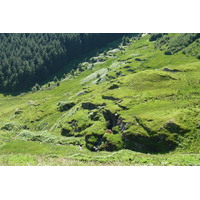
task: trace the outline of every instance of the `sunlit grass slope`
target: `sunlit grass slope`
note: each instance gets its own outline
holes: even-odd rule
[[[81,60],[77,65],[77,68],[63,78],[58,87],[53,81],[50,85],[44,84],[39,91],[26,93],[16,96],[0,95],[0,165],[200,165],[200,113],[200,77],[200,62],[197,57],[191,54],[180,51],[172,55],[165,55],[163,51],[155,47],[153,42],[149,42],[149,35],[140,38],[130,37],[125,46],[114,47],[117,43],[109,48],[101,50],[94,57],[89,55],[85,61]],[[195,53],[199,48],[195,42],[186,47],[185,51],[192,47]],[[170,37],[175,37],[179,34],[174,34]]]

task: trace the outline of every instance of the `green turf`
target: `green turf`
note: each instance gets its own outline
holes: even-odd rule
[[[131,43],[122,50],[114,52],[110,51],[104,55],[105,61],[92,64],[88,62],[76,63],[80,66],[74,73],[70,73],[61,81],[60,86],[56,86],[51,89],[44,85],[41,90],[34,93],[30,92],[15,96],[0,94],[0,165],[200,165],[200,144],[199,131],[200,115],[199,100],[200,88],[200,62],[196,57],[199,46],[197,41],[173,55],[164,55],[163,51],[154,48],[154,42],[149,42],[149,34],[138,40],[131,39]],[[114,147],[124,148],[120,139],[123,134],[127,137],[141,137],[142,143],[136,148],[138,144],[131,150],[123,149],[115,152],[102,151],[92,152],[85,147],[85,142],[87,147],[92,148],[94,144],[103,140],[100,151]],[[117,132],[117,137],[106,135],[105,131],[107,127],[104,114],[107,110],[114,114],[118,114],[129,127],[122,134],[117,126],[112,130]],[[166,146],[170,142],[175,142],[176,146],[170,150],[162,149],[162,139],[158,145],[159,151],[151,152],[140,146],[145,145],[152,145],[151,138],[164,136]],[[59,102],[73,102],[74,106],[67,110],[59,111]],[[180,129],[174,132],[166,128],[168,123],[172,123]],[[88,102],[96,107],[90,109],[84,109],[82,103]],[[20,137],[23,131],[28,131],[32,134],[29,138],[24,136]],[[163,71],[165,67],[177,72]],[[82,150],[78,149],[80,144],[84,146]],[[68,137],[60,136],[64,132]],[[194,50],[193,54],[190,49]]]

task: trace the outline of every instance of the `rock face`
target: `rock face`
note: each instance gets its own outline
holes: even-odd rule
[[[62,112],[64,111],[68,111],[70,109],[74,106],[75,106],[75,103],[73,102],[61,102],[59,103],[58,104],[58,110]]]
[[[120,132],[124,132],[122,131],[126,130],[126,124],[127,123],[123,122],[123,118],[119,117],[121,116],[116,113],[114,114],[109,110],[104,110],[103,113],[103,115],[107,123],[107,128],[111,130],[113,130],[114,127],[118,126]],[[114,133],[116,132],[115,130]]]
[[[119,116],[116,112],[116,114],[111,113],[109,110],[105,110],[104,112],[103,110],[103,115],[107,123],[107,128],[112,130],[112,128],[116,126],[117,124],[118,126],[118,120]]]

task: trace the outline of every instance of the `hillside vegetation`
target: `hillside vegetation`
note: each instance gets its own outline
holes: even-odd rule
[[[16,96],[0,96],[0,165],[7,165],[200,165],[200,106],[200,61],[198,56],[199,48],[199,34],[189,34],[141,34],[137,36],[128,36],[109,44],[104,48],[86,55],[87,59],[70,60],[69,65],[76,65],[76,69],[66,74],[62,80],[55,80],[41,86],[36,90]]]

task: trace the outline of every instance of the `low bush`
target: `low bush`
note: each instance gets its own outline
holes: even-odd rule
[[[44,143],[58,144],[63,145],[67,145],[71,144],[76,145],[85,145],[84,139],[83,138],[79,138],[71,137],[69,138],[58,136],[53,135],[49,133],[43,132],[38,132],[34,133],[26,130],[27,131],[23,131],[18,134],[18,138],[29,141],[38,141]]]

